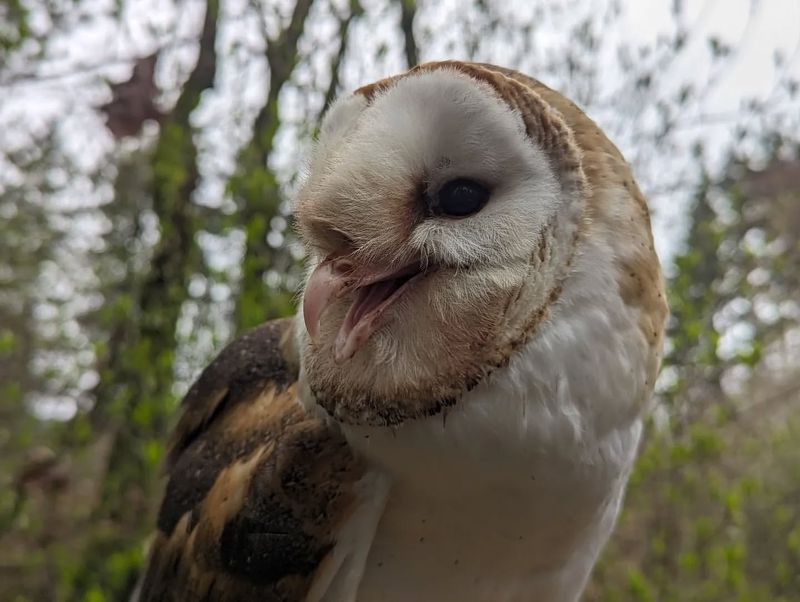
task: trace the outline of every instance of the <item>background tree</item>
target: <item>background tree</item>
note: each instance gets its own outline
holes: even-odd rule
[[[800,164],[796,148],[773,149],[766,166],[755,171],[742,158],[732,158],[725,176],[715,184],[707,180],[697,188],[686,250],[675,258],[676,274],[671,281],[671,347],[661,379],[661,416],[665,422],[652,429],[632,478],[619,530],[594,577],[591,600],[795,600],[800,589],[800,507],[796,502],[800,493],[800,455],[794,442],[800,433],[796,412],[800,401],[800,289],[795,266],[800,265],[800,239],[794,226],[800,216]]]

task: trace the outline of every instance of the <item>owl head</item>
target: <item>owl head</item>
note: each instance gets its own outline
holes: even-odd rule
[[[587,187],[579,149],[563,117],[530,86],[493,68],[456,62],[423,64],[407,73],[366,86],[333,104],[325,117],[305,182],[296,199],[295,216],[310,262],[303,298],[304,330],[301,342],[304,370],[317,402],[339,421],[355,424],[390,425],[441,412],[493,370],[505,364],[518,346],[533,336],[561,292],[585,222]]]

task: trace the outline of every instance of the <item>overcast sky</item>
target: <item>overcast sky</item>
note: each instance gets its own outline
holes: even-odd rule
[[[706,39],[714,35],[735,48],[735,58],[721,75],[703,102],[703,115],[724,115],[738,111],[744,98],[768,98],[773,92],[777,75],[774,59],[776,52],[785,56],[785,71],[800,79],[800,3],[796,0],[686,0],[684,20],[692,34],[690,47],[664,72],[657,74],[663,93],[692,81],[701,86],[712,74]],[[130,67],[126,62],[114,60],[149,52],[158,44],[173,44],[169,67],[159,69],[160,80],[174,80],[176,73],[191,66],[193,47],[180,40],[190,40],[199,27],[201,15],[198,2],[190,0],[180,9],[156,0],[136,0],[128,3],[122,30],[107,12],[114,0],[95,0],[86,3],[88,19],[72,32],[51,39],[50,60],[40,69],[46,74],[69,72],[76,65],[106,64],[101,73],[112,79],[124,78]],[[75,77],[48,79],[15,85],[0,102],[0,126],[4,128],[5,145],[24,145],[29,130],[41,130],[53,118],[61,121],[62,138],[75,145],[74,160],[87,169],[104,160],[114,145],[90,107],[107,99],[108,89],[97,79],[82,73]],[[223,172],[232,168],[231,137],[241,139],[247,131],[228,117],[231,105],[239,105],[246,117],[247,106],[255,107],[265,93],[264,63],[251,60],[245,85],[228,61],[221,66],[217,92],[198,112],[197,123],[212,122],[222,124],[207,135],[214,154],[208,160]],[[608,38],[608,76],[603,85],[615,90],[614,41],[625,41],[634,47],[652,44],[660,35],[669,34],[675,25],[670,13],[673,0],[621,0],[623,18],[602,33]],[[392,36],[392,21],[383,14],[381,0],[364,0],[368,16],[354,36],[366,48],[389,39],[389,50],[382,59],[353,61],[343,77],[344,86],[353,87],[403,68],[401,47]],[[467,3],[457,0],[422,3],[418,21],[442,33],[423,43],[423,58],[428,60],[458,56],[451,47],[460,34],[447,26]],[[680,224],[686,205],[679,199],[662,199],[653,197],[658,248],[666,258],[674,252],[681,231]],[[257,49],[261,43],[257,22],[240,17],[245,11],[245,0],[230,0],[222,5],[230,19],[221,36],[221,51],[243,43]],[[700,135],[712,150],[727,148],[733,123],[724,120],[720,123],[700,123],[700,131],[687,132],[687,139]],[[275,162],[284,171],[296,171],[301,164],[287,132]],[[541,39],[545,43],[561,44],[571,17],[568,12],[555,18]],[[498,10],[524,22],[537,2],[494,2]],[[639,176],[645,191],[656,190],[664,168],[656,163],[642,166]],[[500,38],[481,51],[481,59],[499,61],[513,54]],[[636,131],[616,137],[615,141],[628,156],[637,155]],[[592,115],[613,134],[624,119],[612,112]],[[213,177],[199,196],[212,204],[224,189]],[[85,192],[77,195],[64,194],[61,203],[87,203]],[[580,3],[581,10],[603,10],[609,3],[602,1]],[[316,19],[320,39],[330,38],[324,18]],[[6,172],[0,180],[17,177],[8,165],[0,165]],[[280,0],[284,14],[294,2]],[[285,114],[290,117],[294,103],[285,103]],[[44,15],[33,26],[47,28]],[[326,53],[320,49],[321,62],[326,61]]]

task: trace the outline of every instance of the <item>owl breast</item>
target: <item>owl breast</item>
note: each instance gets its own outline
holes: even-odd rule
[[[387,474],[391,484],[386,508],[378,526],[359,591],[359,600],[457,600],[469,602],[509,600],[570,601],[578,598],[600,549],[613,528],[642,431],[643,406],[650,393],[649,346],[639,326],[639,309],[626,304],[613,279],[612,249],[599,243],[586,243],[564,294],[536,335],[509,362],[472,391],[446,415],[403,425],[392,434],[362,427],[348,427],[345,432],[352,445]]]

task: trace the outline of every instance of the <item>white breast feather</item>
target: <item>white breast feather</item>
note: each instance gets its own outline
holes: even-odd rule
[[[348,583],[360,582],[358,600],[405,601],[424,579],[432,601],[528,601],[535,591],[540,602],[568,602],[579,596],[599,551],[612,530],[642,431],[642,413],[650,393],[646,373],[646,344],[637,326],[637,310],[624,305],[615,286],[611,248],[596,240],[585,245],[562,296],[534,338],[504,367],[467,394],[449,414],[403,425],[393,434],[367,427],[345,427],[351,444],[385,473],[392,483],[387,506],[374,534],[361,527],[359,546],[372,547],[361,579],[347,578]],[[475,574],[497,574],[498,580],[475,580]],[[549,533],[553,525],[568,525],[557,534]],[[420,545],[438,546],[421,555]],[[550,540],[568,543],[562,550]]]

